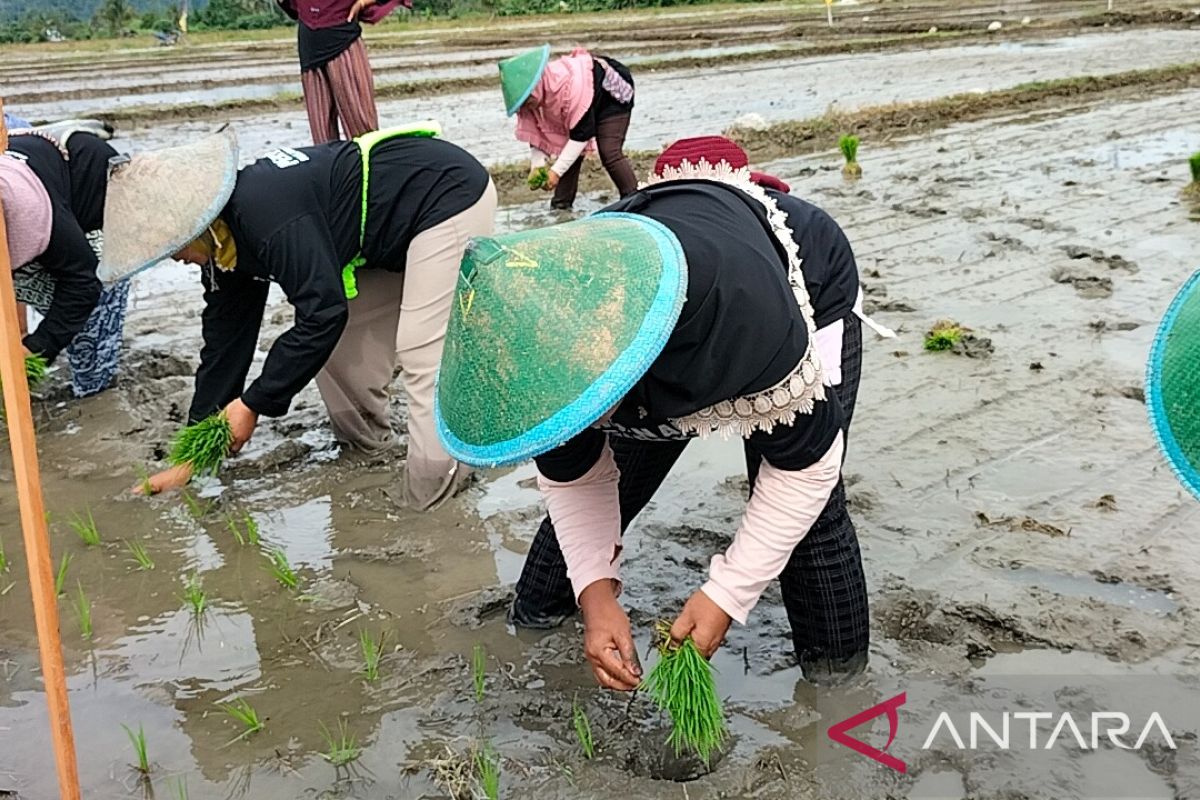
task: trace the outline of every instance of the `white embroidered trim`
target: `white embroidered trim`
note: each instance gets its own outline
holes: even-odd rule
[[[680,430],[704,438],[715,431],[725,438],[735,433],[744,439],[757,430],[769,433],[779,424],[789,424],[797,413],[812,414],[815,402],[826,400],[823,371],[815,346],[815,328],[813,311],[801,269],[802,258],[786,215],[764,189],[752,181],[749,168],[733,168],[724,159],[715,166],[702,157],[698,164],[684,160],[678,167],[666,167],[661,175],[651,176],[646,186],[676,180],[709,180],[730,185],[748,194],[764,207],[773,232],[788,256],[788,280],[807,329],[808,345],[804,355],[792,373],[773,386],[752,394],[723,401],[683,417],[669,420]]]
[[[46,132],[30,128],[10,132],[10,137],[23,136],[34,136],[50,142],[58,149],[64,160],[69,161],[70,156],[65,144],[61,143],[58,139]]]

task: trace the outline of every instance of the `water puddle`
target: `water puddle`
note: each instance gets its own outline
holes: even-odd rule
[[[1099,600],[1112,605],[1160,615],[1171,614],[1179,610],[1178,603],[1165,592],[1141,587],[1125,582],[1103,582],[1091,577],[1083,577],[1029,567],[1022,567],[1000,573],[1006,579],[1033,587],[1043,588],[1064,595]]]

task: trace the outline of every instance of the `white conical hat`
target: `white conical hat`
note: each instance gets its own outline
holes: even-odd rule
[[[115,283],[159,262],[177,252],[201,234],[228,202],[236,183],[238,160],[237,140],[231,128],[189,144],[133,154],[128,161],[116,167],[109,177],[104,215],[104,247],[97,276],[106,284]]]

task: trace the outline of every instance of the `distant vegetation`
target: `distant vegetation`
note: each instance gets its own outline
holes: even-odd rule
[[[170,33],[177,30],[183,0],[0,0],[0,44],[144,35],[154,33]],[[708,0],[414,0],[413,13],[423,18],[445,17],[452,18],[474,14],[507,16],[512,15],[595,11],[694,4]],[[294,24],[279,8],[275,0],[189,0],[188,31],[266,29]],[[392,18],[404,19],[404,13],[400,12]]]

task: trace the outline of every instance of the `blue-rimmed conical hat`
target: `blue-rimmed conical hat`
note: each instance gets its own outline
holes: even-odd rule
[[[1177,476],[1187,488],[1200,498],[1200,272],[1196,272],[1187,282],[1173,301],[1161,323],[1152,347],[1148,365],[1146,398],[1151,422],[1161,446]]]
[[[682,248],[671,230],[651,219],[625,213],[600,213],[587,218],[542,229],[474,240],[464,256],[446,337],[434,408],[441,440],[449,455],[472,466],[502,466],[523,461],[559,446],[598,420],[621,400],[660,355],[678,320],[686,296],[687,270]]]

